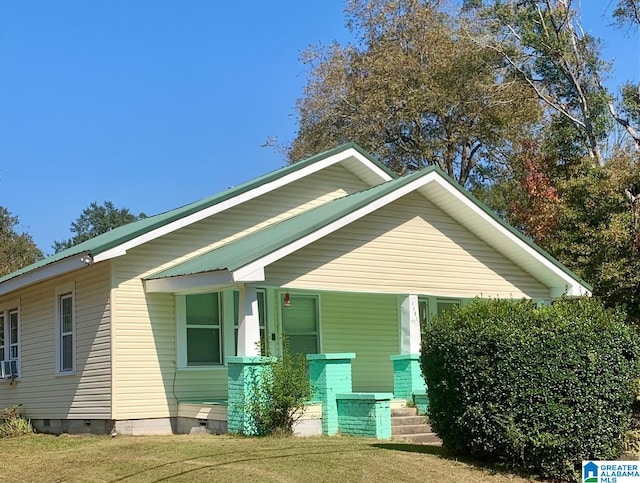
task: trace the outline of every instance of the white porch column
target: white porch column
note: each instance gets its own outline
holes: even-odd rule
[[[260,356],[260,337],[259,318],[257,294],[255,286],[244,284],[240,284],[239,289],[238,334],[238,342],[237,355],[243,357]]]
[[[401,309],[400,332],[400,354],[419,354],[421,349],[421,334],[419,316],[418,296],[415,294],[411,294],[402,300]]]

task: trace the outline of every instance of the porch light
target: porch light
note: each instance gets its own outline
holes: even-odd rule
[[[290,295],[288,292],[284,294],[284,306],[286,307],[290,307],[291,305]]]

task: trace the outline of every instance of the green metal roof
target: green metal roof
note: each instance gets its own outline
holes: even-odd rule
[[[170,223],[230,199],[289,174],[295,172],[324,159],[349,149],[354,149],[376,166],[392,177],[397,177],[394,173],[363,149],[354,143],[348,143],[286,166],[212,196],[157,215],[153,216],[113,229],[108,232],[81,243],[0,278],[0,284],[6,281],[51,264],[76,255],[88,253],[94,256],[113,248]]]
[[[223,270],[234,271],[276,251],[386,195],[415,180],[425,176],[434,171],[473,203],[478,206],[520,240],[534,249],[561,270],[590,291],[592,287],[553,257],[499,217],[485,205],[467,191],[462,188],[437,166],[431,166],[417,172],[332,201],[290,218],[256,231],[246,236],[170,268],[151,275],[146,279],[158,279]]]
[[[392,192],[416,179],[424,176],[435,170],[433,166],[409,175],[389,181],[365,190],[339,198],[292,217],[258,230],[232,242],[170,268],[151,275],[146,279],[156,279],[222,270],[233,271],[265,256],[363,207],[385,195]]]

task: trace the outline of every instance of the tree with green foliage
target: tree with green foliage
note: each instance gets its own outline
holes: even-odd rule
[[[8,274],[23,267],[35,262],[43,257],[41,250],[35,244],[29,234],[16,232],[15,228],[19,222],[18,217],[14,216],[4,207],[0,207],[0,276]]]
[[[462,33],[462,16],[454,16],[437,9],[439,2],[415,0],[351,0],[347,7],[348,25],[358,40],[356,45],[333,45],[309,49],[302,59],[312,67],[304,98],[298,100],[299,132],[287,152],[292,162],[347,141],[354,141],[371,152],[398,173],[410,172],[432,164],[437,165],[464,186],[485,178],[497,164],[503,163],[511,141],[539,119],[538,104],[526,85],[503,68],[503,58],[497,52],[484,48]]]
[[[112,229],[147,217],[143,212],[137,215],[132,213],[126,208],[116,208],[111,201],[105,201],[102,206],[93,201],[89,207],[84,209],[82,213],[75,222],[72,222],[70,231],[75,234],[72,238],[62,241],[55,241],[53,247],[56,253],[94,237],[107,232]]]
[[[640,199],[640,167],[638,157],[619,152],[603,166],[581,165],[573,176],[559,183],[558,188],[563,198],[556,211],[556,224],[550,237],[541,244],[569,267],[594,286],[594,293],[602,298],[608,306],[624,305],[631,320],[640,321]]]
[[[640,375],[640,340],[636,331],[625,322],[625,316],[621,311],[605,310],[597,300],[584,298],[576,300],[561,300],[550,306],[538,308],[529,300],[476,300],[466,307],[442,314],[426,329],[421,356],[422,371],[426,378],[429,400],[428,414],[433,428],[448,449],[460,455],[479,457],[527,472],[537,477],[563,481],[577,481],[582,459],[616,459],[622,452],[625,433],[629,427],[637,380]]]
[[[630,25],[636,27],[640,25],[640,2],[637,0],[619,0],[613,13],[614,18],[620,25]]]
[[[625,82],[620,89],[620,99],[619,106],[616,106],[612,98],[609,103],[609,109],[612,116],[617,123],[624,128],[635,144],[636,148],[640,149],[640,134],[638,126],[640,126],[640,85],[635,85],[630,82]],[[628,27],[637,30],[640,26],[640,2],[637,0],[619,0],[613,12],[613,17],[620,28]]]
[[[609,65],[602,60],[600,50],[600,41],[582,30],[579,13],[572,5],[572,0],[495,0],[482,9],[486,35],[478,40],[486,46],[500,53],[516,75],[526,82],[541,102],[549,109],[551,127],[573,138],[572,146],[582,147],[595,164],[604,164],[603,146],[610,132],[611,120],[608,110],[609,96],[600,83],[609,70]]]

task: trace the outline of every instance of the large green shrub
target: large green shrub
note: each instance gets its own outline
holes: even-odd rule
[[[447,447],[461,454],[486,458],[524,469],[532,474],[553,478],[574,478],[582,459],[612,459],[620,454],[634,396],[634,385],[639,373],[640,344],[635,331],[624,323],[624,313],[605,310],[596,300],[562,300],[550,306],[536,309],[530,301],[476,300],[468,306],[436,318],[424,337],[421,363],[428,387],[431,425]]]

